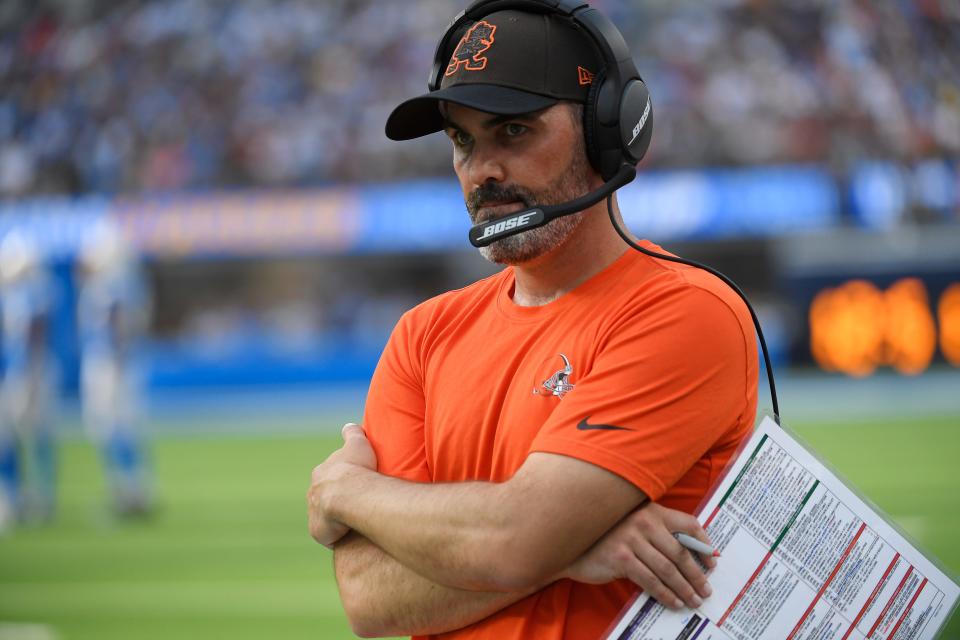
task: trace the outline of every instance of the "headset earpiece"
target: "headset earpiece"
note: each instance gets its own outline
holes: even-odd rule
[[[597,82],[597,87],[591,92],[593,99],[591,106],[593,117],[591,134],[593,146],[594,167],[605,181],[614,176],[623,164],[635,164],[625,152],[622,144],[620,132],[622,92],[614,74],[605,72],[601,82]]]
[[[584,112],[584,133],[588,159],[604,180],[608,180],[625,164],[635,165],[643,158],[650,143],[652,131],[652,110],[646,85],[640,79],[631,79],[623,90],[618,92],[617,83],[608,77],[604,69],[595,78],[586,102]]]
[[[600,87],[603,83],[605,76],[605,69],[601,69],[594,77],[593,82],[589,91],[587,100],[584,106],[583,119],[583,129],[585,141],[585,146],[588,159],[592,167],[599,172],[603,173],[600,168],[600,156],[598,142],[596,138],[597,119],[596,104]]]
[[[648,89],[643,81],[639,79],[635,79],[628,82],[623,90],[619,112],[620,144],[626,159],[631,160],[635,164],[643,158],[649,147],[652,136],[652,122],[653,118],[652,107]]]

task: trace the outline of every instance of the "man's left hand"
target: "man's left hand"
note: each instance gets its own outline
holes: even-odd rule
[[[378,468],[376,456],[361,427],[357,424],[349,423],[342,428],[344,443],[342,447],[334,452],[322,463],[313,469],[310,486],[307,493],[308,519],[311,536],[318,542],[330,548],[348,532],[349,528],[339,522],[328,517],[325,511],[323,498],[324,490],[339,477],[353,468],[360,467],[374,471]]]
[[[711,592],[706,575],[694,560],[690,551],[680,545],[672,534],[681,531],[709,545],[710,539],[695,517],[686,513],[666,508],[656,503],[647,502],[621,521],[567,569],[562,577],[589,584],[604,584],[620,578],[628,578],[666,607],[676,609],[685,605],[696,609]],[[701,560],[709,570],[716,566],[715,558],[701,554]]]

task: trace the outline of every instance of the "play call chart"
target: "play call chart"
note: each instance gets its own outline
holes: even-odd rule
[[[668,611],[641,594],[606,635],[616,640],[805,639],[899,640],[933,638],[956,605],[960,596],[959,586],[890,525],[886,518],[847,487],[813,455],[770,418],[763,421],[698,516],[722,556],[710,578],[715,593],[698,610]]]

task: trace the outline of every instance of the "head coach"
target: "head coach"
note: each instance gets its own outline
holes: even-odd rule
[[[607,18],[582,2],[559,0],[480,0],[458,17],[439,43],[428,93],[397,106],[386,124],[386,134],[400,141],[444,130],[453,145],[453,163],[473,226],[469,239],[488,259],[507,266],[494,276],[432,299],[407,312],[395,327],[372,379],[362,426],[346,425],[343,447],[314,469],[307,497],[311,535],[333,549],[337,580],[345,610],[357,634],[504,639],[598,638],[640,585],[667,606],[696,605],[711,594],[705,575],[671,533],[680,531],[708,540],[690,512],[694,510],[753,426],[756,411],[758,360],[749,311],[734,291],[706,271],[643,254],[662,250],[623,231],[614,191],[631,180],[650,140],[653,117],[649,97],[621,35]]]

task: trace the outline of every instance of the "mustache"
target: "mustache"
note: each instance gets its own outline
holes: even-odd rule
[[[466,199],[466,205],[472,221],[476,224],[479,209],[490,203],[508,201],[520,201],[528,208],[536,204],[534,199],[528,191],[515,185],[502,185],[494,183],[487,183],[482,185],[469,194]]]

